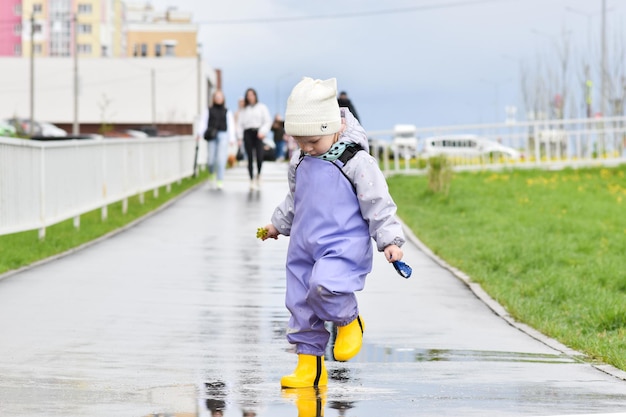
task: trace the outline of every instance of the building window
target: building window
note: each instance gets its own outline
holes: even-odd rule
[[[171,42],[166,42],[164,46],[165,46],[165,53],[164,55],[168,57],[173,57],[176,55],[175,52],[176,43],[169,41]]]
[[[21,3],[19,4],[14,5],[14,15],[17,16],[21,16],[22,14],[22,7]]]
[[[42,24],[40,23],[35,23],[33,27],[34,29],[34,33],[41,33],[42,31]]]
[[[141,55],[142,57],[146,57],[147,55],[147,51],[148,49],[147,44],[143,43],[145,44],[141,44]]]
[[[78,14],[91,14],[92,12],[92,6],[91,4],[79,3],[78,6]]]
[[[14,56],[21,56],[22,54],[22,48],[21,44],[15,44],[14,47]]]
[[[14,29],[13,30],[14,35],[19,36],[22,34],[22,24],[20,23],[18,23],[14,25]]]
[[[133,50],[133,56],[136,57],[139,55],[139,45],[135,44],[134,43]]]
[[[79,34],[91,34],[92,32],[92,25],[90,24],[78,24],[78,28],[77,29]]]
[[[41,3],[34,3],[33,6],[33,12],[36,13],[41,13],[43,8]]]
[[[34,54],[39,55],[42,53],[42,45],[40,44],[34,44]]]
[[[92,48],[91,44],[78,44],[77,49],[79,54],[91,54],[92,50]]]
[[[161,44],[155,44],[155,55],[156,57],[160,57],[162,54],[162,48]]]

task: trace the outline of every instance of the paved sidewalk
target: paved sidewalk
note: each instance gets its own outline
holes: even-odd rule
[[[364,291],[358,294],[366,328],[364,349],[349,363],[328,362],[329,386],[323,391],[281,392],[280,376],[293,370],[296,359],[283,335],[288,317],[284,304],[284,264],[288,238],[265,242],[255,239],[256,228],[267,223],[274,207],[286,193],[286,165],[265,163],[263,190],[250,192],[244,167],[229,170],[224,191],[211,190],[207,183],[128,230],[75,253],[0,280],[0,416],[108,416],[136,417],[154,415],[203,416],[276,416],[317,415],[321,409],[325,416],[543,416],[618,413],[626,411],[626,382],[586,364],[571,351],[531,337],[498,316],[459,279],[412,243],[405,245],[405,259],[414,269],[413,277],[405,281],[378,255]]]

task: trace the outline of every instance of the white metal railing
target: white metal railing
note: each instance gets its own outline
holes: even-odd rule
[[[167,186],[193,174],[193,161],[196,141],[192,135],[166,138],[80,139],[56,141],[42,141],[7,138],[0,138],[0,235],[37,229],[41,238],[45,236],[45,227],[72,218],[78,226],[81,214],[100,208],[103,216],[107,216],[107,204],[122,201],[125,210],[128,197],[152,190],[156,193],[161,186]]]
[[[429,138],[464,134],[472,134],[504,146],[517,150],[521,156],[516,159],[493,153],[480,155],[473,153],[464,154],[461,152],[449,153],[449,159],[455,170],[466,170],[492,168],[499,169],[507,166],[528,168],[535,167],[576,166],[626,163],[626,117],[615,117],[584,119],[559,119],[504,123],[429,127],[425,128],[414,128],[414,141],[412,146],[407,145],[406,125],[400,125],[398,130],[373,131],[368,132],[372,153],[382,160],[383,170],[387,176],[397,173],[424,173],[426,156],[424,152],[425,143]]]
[[[0,138],[0,235],[36,229],[44,236],[46,227],[72,217],[78,225],[81,214],[100,208],[104,217],[109,204],[121,201],[126,208],[128,197],[153,190],[192,175],[195,141],[193,135],[167,138],[41,141]],[[462,134],[474,134],[518,151],[522,156],[515,160],[497,155],[457,155],[450,159],[456,170],[486,169],[596,165],[625,163],[626,117],[614,117],[598,119],[545,120],[510,123],[414,128],[414,146],[407,138],[407,125],[400,125],[401,129],[368,132],[373,153],[383,161],[383,171],[387,176],[398,173],[417,174],[425,172],[424,143],[429,137]]]

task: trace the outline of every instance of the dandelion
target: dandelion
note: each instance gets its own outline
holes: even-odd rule
[[[493,182],[499,179],[497,174],[492,174],[484,180],[485,182],[490,183],[488,182]]]
[[[610,194],[621,194],[619,193],[626,195],[626,189],[622,187],[618,184],[608,184],[607,187]]]
[[[257,229],[256,236],[257,238],[262,239],[266,238],[268,234],[268,230],[264,227],[260,227],[258,228]]]
[[[607,179],[611,177],[612,176],[610,171],[607,169],[601,169],[600,172],[600,177],[603,179]]]

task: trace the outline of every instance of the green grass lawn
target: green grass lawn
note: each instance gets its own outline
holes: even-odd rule
[[[509,311],[512,316],[571,347],[626,371],[626,166],[611,169],[601,168],[557,171],[519,170],[505,172],[455,173],[448,196],[427,191],[427,177],[397,176],[389,179],[390,189],[399,207],[399,215],[421,240],[439,256],[468,275]]]
[[[140,203],[139,196],[129,197],[127,213],[123,213],[121,202],[113,204],[108,207],[108,218],[102,222],[100,209],[85,214],[80,217],[80,226],[77,230],[73,225],[73,219],[62,222],[47,228],[45,239],[40,242],[37,230],[0,236],[0,274],[25,266],[42,259],[62,253],[107,234],[153,211],[184,191],[206,180],[208,176],[207,171],[203,170],[197,178],[185,178],[181,182],[172,184],[170,192],[166,192],[165,187],[159,189],[158,197],[154,197],[152,192],[144,193],[144,204]]]

